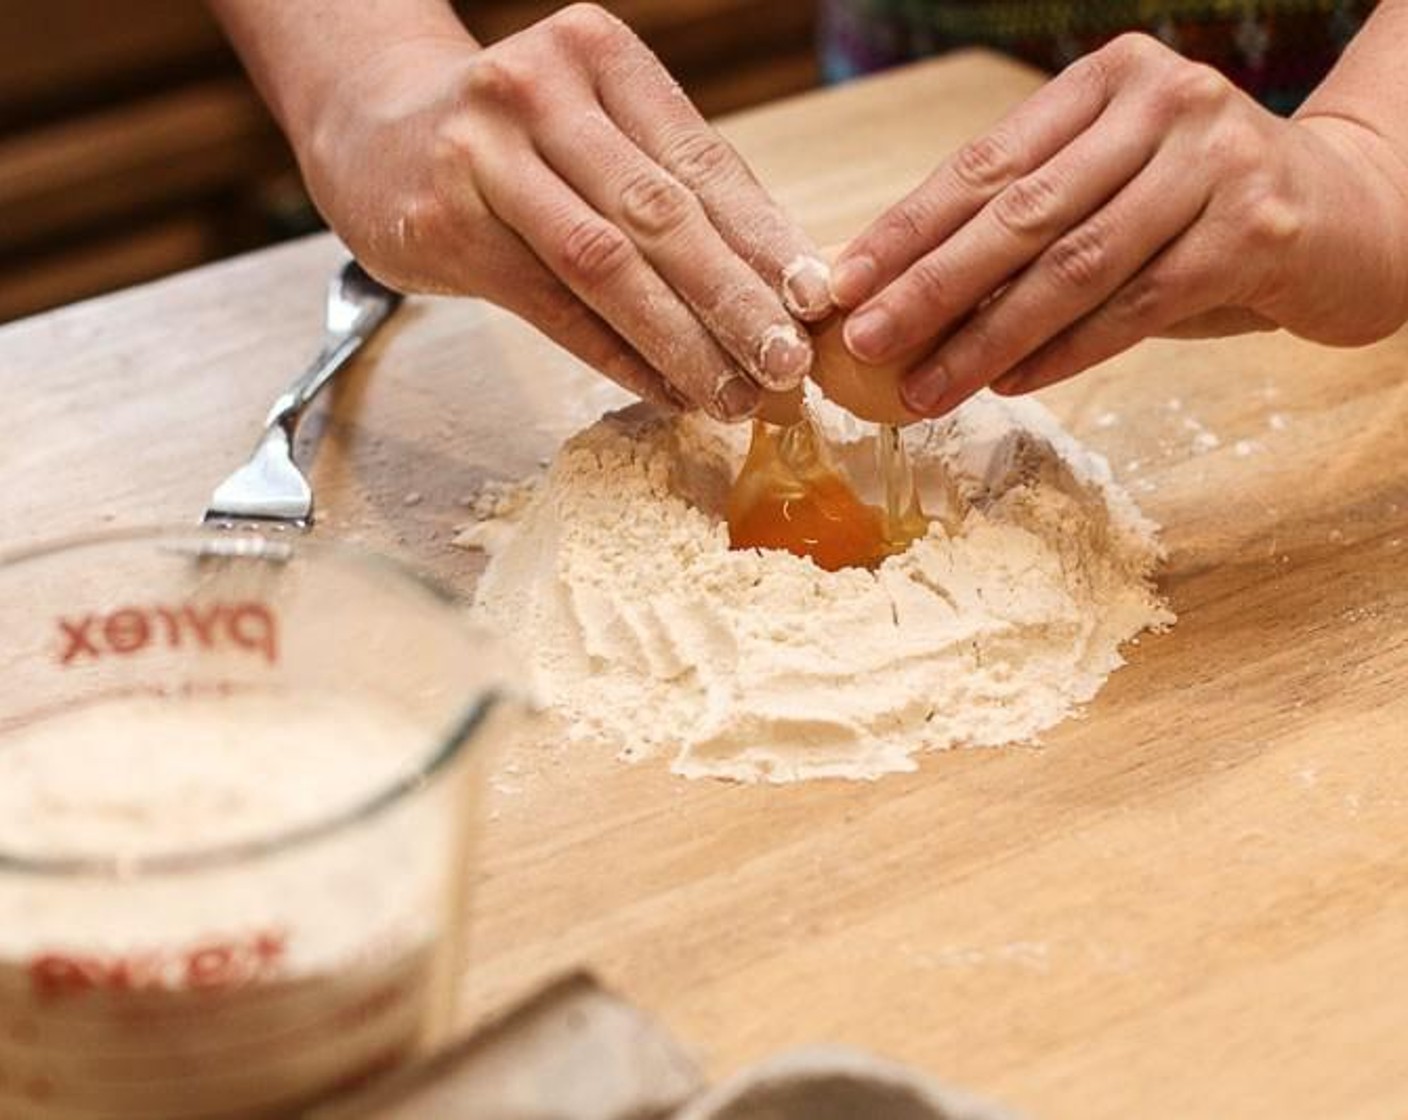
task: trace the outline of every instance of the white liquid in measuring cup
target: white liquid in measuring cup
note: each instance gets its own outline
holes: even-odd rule
[[[247,1117],[273,1115],[396,1060],[415,1044],[430,999],[432,946],[438,936],[451,814],[431,812],[411,799],[393,810],[268,855],[170,873],[117,878],[16,874],[0,869],[0,1117],[45,1120],[156,1120],[167,1117]],[[364,801],[412,771],[431,748],[424,728],[385,708],[304,694],[286,697],[244,695],[191,700],[132,698],[106,701],[39,722],[0,740],[0,850],[11,856],[118,856],[134,860],[258,840],[316,823]]]

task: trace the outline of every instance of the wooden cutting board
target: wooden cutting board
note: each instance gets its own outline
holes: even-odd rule
[[[829,1040],[875,1049],[1044,1117],[1405,1116],[1408,1100],[1408,666],[1408,336],[1353,353],[1264,336],[1214,343],[1152,343],[1043,397],[1074,433],[1107,456],[1147,513],[1163,523],[1170,556],[1162,583],[1181,619],[1172,633],[1143,640],[1086,714],[1049,734],[1042,746],[926,756],[918,773],[870,783],[747,788],[674,779],[661,764],[624,765],[605,755],[553,745],[500,760],[494,779],[465,988],[467,1018],[478,1018],[549,974],[581,961],[660,1016],[720,1075],[788,1044]],[[0,535],[5,545],[113,524],[193,519],[221,474],[244,455],[269,399],[309,351],[335,243],[317,238],[0,330],[5,407]],[[518,476],[620,396],[500,312],[469,301],[414,300],[310,427],[324,536],[356,539],[409,557],[468,594],[480,561],[448,543],[482,480]],[[1037,85],[1030,72],[974,54],[775,106],[728,121],[727,132],[822,244],[845,239],[961,141]]]

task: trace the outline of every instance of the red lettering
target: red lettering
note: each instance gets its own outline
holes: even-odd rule
[[[36,994],[44,998],[57,998],[91,990],[99,986],[101,979],[101,965],[57,954],[45,954],[32,959],[29,968],[31,985]]]
[[[265,930],[256,934],[252,945],[252,949],[259,962],[261,974],[276,971],[286,952],[288,940],[287,932],[282,930]]]
[[[181,620],[179,614],[169,608],[160,606],[153,608],[152,613],[164,623],[167,645],[174,649],[181,647]]]
[[[187,604],[182,611],[182,616],[194,632],[200,646],[207,649],[213,648],[215,624],[225,609],[219,604],[214,604],[201,613],[197,607]]]
[[[186,644],[188,633],[192,645],[209,651],[221,643],[260,655],[272,665],[278,658],[278,619],[271,608],[257,600],[232,603],[187,604],[178,608],[156,605],[145,607],[123,607],[106,615],[56,619],[62,643],[58,663],[68,665],[86,657],[96,660],[107,654],[122,656],[135,654],[155,644],[176,650]]]
[[[123,655],[137,652],[146,646],[150,639],[150,630],[146,614],[141,611],[130,608],[123,608],[108,615],[103,624],[103,637],[108,647],[112,652]]]
[[[41,997],[51,999],[64,998],[99,990],[117,993],[179,989],[206,990],[228,988],[277,973],[288,946],[287,932],[277,929],[260,930],[238,940],[205,942],[186,949],[140,951],[106,958],[50,953],[33,957],[28,968],[32,989]]]
[[[190,952],[185,961],[185,980],[191,988],[210,988],[231,986],[238,978],[236,948],[228,944],[215,944],[198,948]]]
[[[277,655],[275,620],[268,608],[261,603],[244,603],[233,607],[228,617],[228,628],[231,638],[241,647],[260,651],[269,663],[276,663]]]
[[[97,659],[100,652],[92,643],[87,634],[96,620],[90,615],[76,622],[65,619],[57,620],[63,637],[67,643],[60,659],[60,664],[67,665],[82,653]]]
[[[110,990],[127,991],[159,989],[162,985],[164,961],[158,953],[143,953],[115,959],[103,971],[103,985]]]

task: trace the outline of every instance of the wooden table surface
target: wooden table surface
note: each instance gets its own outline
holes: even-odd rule
[[[1266,336],[1215,343],[1153,343],[1044,397],[1076,434],[1107,455],[1147,512],[1165,526],[1170,558],[1162,582],[1182,620],[1170,634],[1143,640],[1087,713],[1031,748],[949,752],[923,758],[919,772],[868,784],[822,783],[775,789],[684,782],[653,762],[630,768],[601,753],[551,746],[503,759],[495,776],[466,986],[468,1017],[479,1016],[568,965],[585,962],[695,1045],[713,1075],[789,1045],[824,1040],[873,1048],[1041,1117],[1405,1116],[1408,1108],[1408,782],[1408,580],[1408,336],[1352,353]],[[184,521],[196,515],[214,481],[244,454],[270,398],[314,343],[324,277],[339,249],[321,237],[17,324],[0,331],[5,423],[0,545],[116,524]],[[520,475],[617,396],[501,312],[469,301],[413,301],[312,426],[323,534],[399,552],[469,592],[481,561],[448,543],[482,479]],[[821,242],[841,240],[1036,83],[1029,73],[989,57],[968,55],[733,118],[726,131]]]

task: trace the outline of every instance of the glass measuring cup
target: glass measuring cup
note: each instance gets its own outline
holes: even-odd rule
[[[522,712],[503,654],[430,587],[391,565],[303,539],[265,539],[242,534],[178,532],[115,535],[38,549],[0,563],[0,1116],[118,1120],[287,1115],[310,1100],[397,1063],[439,1040],[453,1014],[471,839],[484,744],[513,732]]]

